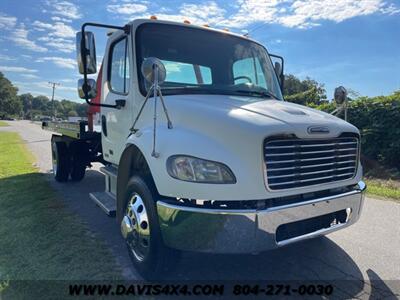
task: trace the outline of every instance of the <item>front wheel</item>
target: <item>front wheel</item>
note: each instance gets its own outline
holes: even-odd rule
[[[177,253],[166,247],[163,243],[157,215],[154,190],[139,176],[133,176],[128,182],[126,195],[124,216],[121,223],[121,232],[126,242],[130,257],[137,271],[146,279],[162,279],[163,275],[168,269],[177,259]]]

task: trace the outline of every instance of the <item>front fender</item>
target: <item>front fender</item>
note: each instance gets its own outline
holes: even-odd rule
[[[237,140],[227,143],[225,138],[223,143],[199,132],[186,128],[176,127],[170,129],[160,126],[157,127],[156,144],[155,149],[158,154],[157,158],[151,156],[153,149],[153,128],[149,127],[143,128],[135,134],[130,136],[127,141],[128,144],[133,144],[140,149],[148,164],[152,174],[157,189],[160,195],[171,197],[212,200],[236,200],[264,198],[266,192],[263,181],[263,175],[261,147],[246,147],[246,145],[251,145],[252,141],[243,140],[241,146],[238,146]],[[170,176],[167,171],[166,164],[168,157],[178,154],[189,155],[223,163],[229,167],[233,172],[237,180],[237,184],[217,184],[195,183],[187,182],[175,179]]]

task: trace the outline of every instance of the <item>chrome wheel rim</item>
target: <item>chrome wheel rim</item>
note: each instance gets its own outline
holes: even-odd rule
[[[52,143],[52,168],[53,168],[52,170],[54,175],[56,175],[57,169],[57,159],[56,148],[56,144],[54,143]]]
[[[129,201],[126,209],[125,214],[121,223],[121,232],[130,250],[137,260],[141,261],[145,259],[149,253],[150,243],[150,230],[147,212],[142,198],[136,193],[132,195]]]

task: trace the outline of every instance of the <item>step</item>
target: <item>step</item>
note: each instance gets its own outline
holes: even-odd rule
[[[111,217],[115,217],[116,211],[116,199],[114,195],[108,192],[94,192],[89,194],[91,199],[109,216]]]
[[[113,195],[117,194],[116,193],[117,183],[117,176],[118,170],[115,166],[111,165],[108,166],[102,167],[101,166],[100,171],[104,174],[105,182],[105,192],[107,192]]]
[[[117,177],[118,169],[114,166],[110,165],[108,166],[100,167],[100,172],[106,175],[113,177]]]

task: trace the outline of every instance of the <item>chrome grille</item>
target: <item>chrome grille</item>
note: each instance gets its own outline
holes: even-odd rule
[[[357,169],[358,153],[358,138],[353,136],[343,136],[343,137],[324,139],[305,139],[287,138],[267,139],[264,144],[264,154],[266,169],[266,177],[268,189],[277,190],[296,188],[350,179],[354,177]]]

